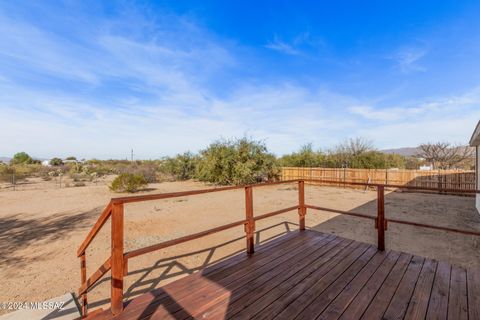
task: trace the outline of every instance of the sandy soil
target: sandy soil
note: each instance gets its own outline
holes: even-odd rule
[[[98,217],[103,207],[113,195],[104,184],[59,189],[47,184],[42,188],[38,186],[21,191],[3,190],[0,195],[0,301],[40,301],[69,292],[76,292],[80,284],[79,261],[75,252]],[[125,205],[125,248],[129,250],[194,233],[244,218],[244,190],[232,191]],[[129,263],[129,274],[126,278],[125,297],[131,297],[167,283],[243,250],[245,245],[243,227],[233,229],[133,259]],[[480,216],[474,208],[474,198],[464,197],[393,192],[386,195],[386,216],[444,226],[480,231]],[[466,266],[480,266],[480,238],[400,225],[389,224],[387,234],[387,248],[408,252]],[[306,201],[310,204],[376,215],[376,192],[337,188],[308,186],[306,190]],[[376,232],[372,221],[353,217],[309,210],[307,214],[307,226],[312,229],[370,243],[376,243]],[[256,215],[297,204],[297,191],[294,184],[254,189],[254,208]],[[257,242],[263,242],[281,234],[297,229],[298,215],[293,212],[257,222]],[[108,222],[87,251],[87,264],[89,277],[109,256],[110,244],[110,226]],[[205,188],[205,184],[189,181],[152,184],[149,193],[169,192]],[[108,305],[110,291],[108,275],[89,294],[90,309]]]

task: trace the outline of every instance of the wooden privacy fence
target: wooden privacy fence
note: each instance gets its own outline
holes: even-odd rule
[[[480,236],[480,232],[443,227],[395,219],[388,219],[385,213],[385,188],[397,188],[417,190],[439,191],[435,188],[418,187],[359,182],[344,182],[347,185],[377,188],[377,209],[376,216],[367,214],[323,207],[305,202],[305,184],[337,184],[337,181],[309,179],[295,179],[285,181],[264,183],[254,185],[221,187],[217,188],[169,193],[144,195],[116,198],[112,198],[103,211],[83,242],[77,250],[77,255],[80,259],[81,286],[78,290],[78,295],[81,299],[81,309],[83,318],[87,315],[88,309],[87,293],[107,272],[111,271],[111,311],[113,315],[118,315],[123,311],[124,295],[124,278],[128,273],[128,261],[138,256],[236,227],[243,226],[246,240],[246,250],[248,254],[254,254],[254,234],[256,221],[295,210],[298,214],[300,230],[304,230],[307,209],[324,211],[347,215],[370,220],[377,231],[378,250],[385,250],[385,233],[389,223],[403,224],[469,235]],[[245,201],[245,215],[244,219],[211,229],[149,246],[125,252],[124,247],[124,206],[130,203],[197,195],[238,189],[244,189]],[[297,185],[298,195],[298,202],[294,206],[278,209],[274,211],[255,215],[253,203],[255,188],[292,183]],[[86,251],[104,224],[111,218],[111,250],[110,257],[87,279],[87,272]],[[480,193],[480,190],[462,190],[454,189],[458,193],[473,194]],[[451,192],[451,189],[442,189],[446,192]]]
[[[442,189],[461,190],[475,190],[475,172],[462,170],[434,170],[426,171],[422,170],[374,169],[329,168],[282,167],[281,172],[281,180],[309,179],[320,180],[336,181],[338,186],[346,186],[355,187],[348,184],[354,182],[394,185],[439,189],[439,192],[445,193]],[[332,185],[332,183],[316,182],[312,182],[312,184],[323,185]]]

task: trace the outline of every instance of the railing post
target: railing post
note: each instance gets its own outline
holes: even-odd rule
[[[247,253],[250,254],[254,253],[254,241],[255,223],[253,213],[253,200],[252,187],[248,185],[245,189],[245,199],[246,219],[247,221],[245,225],[246,241],[246,245]]]
[[[306,212],[305,201],[304,184],[304,180],[300,180],[299,182],[298,180],[298,188],[299,206],[298,210],[299,218],[299,229],[301,230],[305,230],[305,218]]]
[[[80,257],[81,275],[81,283],[82,285],[86,283],[87,279],[86,270],[86,254],[84,251]],[[85,292],[82,296],[82,303],[81,307],[82,317],[83,317],[87,316],[88,308],[87,296],[87,292]]]
[[[114,316],[122,312],[123,308],[123,283],[124,271],[123,272],[124,260],[124,207],[123,203],[113,203],[113,206],[111,220],[111,294],[111,311]]]
[[[385,211],[384,190],[384,186],[377,186],[377,216],[376,225],[378,236],[378,250],[383,251],[385,250]]]

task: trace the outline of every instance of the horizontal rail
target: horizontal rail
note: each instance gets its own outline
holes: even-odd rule
[[[107,272],[110,270],[111,266],[111,258],[109,257],[93,274],[86,282],[82,284],[78,291],[78,295],[80,296],[83,294],[93,285]]]
[[[165,199],[202,194],[232,190],[241,189],[248,187],[260,187],[276,185],[292,183],[300,181],[297,179],[295,180],[289,180],[263,183],[247,185],[234,186],[220,187],[207,189],[193,190],[180,192],[166,193],[146,195],[133,196],[113,198],[110,200],[114,203],[128,203],[145,201]]]
[[[112,208],[112,202],[109,202],[102,212],[100,216],[95,224],[92,228],[83,242],[77,251],[77,256],[79,257],[84,253],[86,249],[93,240],[99,231],[103,226],[106,222],[110,216]]]
[[[264,214],[257,216],[253,217],[255,221],[263,219],[280,214],[290,211],[295,210],[299,208],[299,206],[294,206],[290,207],[278,210]]]
[[[371,187],[377,187],[382,186],[386,188],[393,188],[413,190],[438,191],[439,192],[463,193],[480,194],[480,190],[470,189],[458,189],[436,188],[426,187],[412,186],[389,184],[372,183],[362,182],[345,182],[332,180],[312,179],[298,179],[307,182],[314,182],[332,184],[337,184],[341,183],[343,185],[353,185]]]
[[[125,258],[128,259],[154,251],[185,242],[189,241],[212,234],[232,228],[236,226],[243,225],[249,221],[246,220],[242,220],[214,228],[198,233],[156,244],[151,246],[138,249],[125,253]],[[255,221],[263,219],[297,209],[300,207],[298,205],[290,207],[271,212],[254,217]]]
[[[471,235],[480,236],[480,232],[465,230],[447,227],[443,227],[426,224],[396,219],[387,219],[389,223],[391,222],[401,224],[410,225],[419,227],[423,227],[433,229],[445,231],[458,233],[467,235]]]
[[[192,240],[225,230],[247,223],[247,220],[242,220],[214,228],[194,234],[175,239],[166,241],[161,243],[142,248],[131,251],[124,254],[124,258],[128,259],[151,252],[175,245]]]
[[[376,220],[376,217],[365,214],[340,210],[323,207],[310,205],[306,204],[305,206],[306,208],[318,210],[332,212],[347,215],[359,217],[374,220]]]

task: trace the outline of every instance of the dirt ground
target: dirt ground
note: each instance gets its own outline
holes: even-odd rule
[[[51,181],[42,186],[39,182],[19,191],[4,188],[0,193],[0,301],[41,301],[70,292],[76,292],[80,284],[80,263],[76,251],[109,199],[118,195],[110,192],[104,183],[82,187],[59,188]],[[125,250],[130,250],[205,230],[244,218],[244,190],[236,190],[172,199],[129,204],[125,207]],[[165,284],[243,250],[245,243],[243,228],[237,227],[230,230],[138,257],[129,261],[129,271],[125,285],[125,296],[131,297]],[[474,208],[474,198],[467,197],[413,193],[390,192],[386,196],[386,216],[443,226],[480,231],[480,216]],[[480,237],[460,235],[390,223],[387,229],[386,248],[412,253],[469,267],[480,266]],[[306,202],[309,204],[376,215],[376,192],[328,187],[306,186]],[[331,213],[309,210],[306,219],[308,228],[366,242],[377,243],[373,221]],[[297,204],[296,184],[254,188],[254,210],[257,215]],[[298,216],[295,211],[257,222],[256,242],[260,243],[298,228]],[[109,257],[110,243],[110,225],[108,221],[87,251],[88,277]],[[90,309],[108,306],[110,294],[108,273],[103,280],[89,292]],[[188,181],[151,184],[148,193],[182,191],[209,187],[201,183]]]

